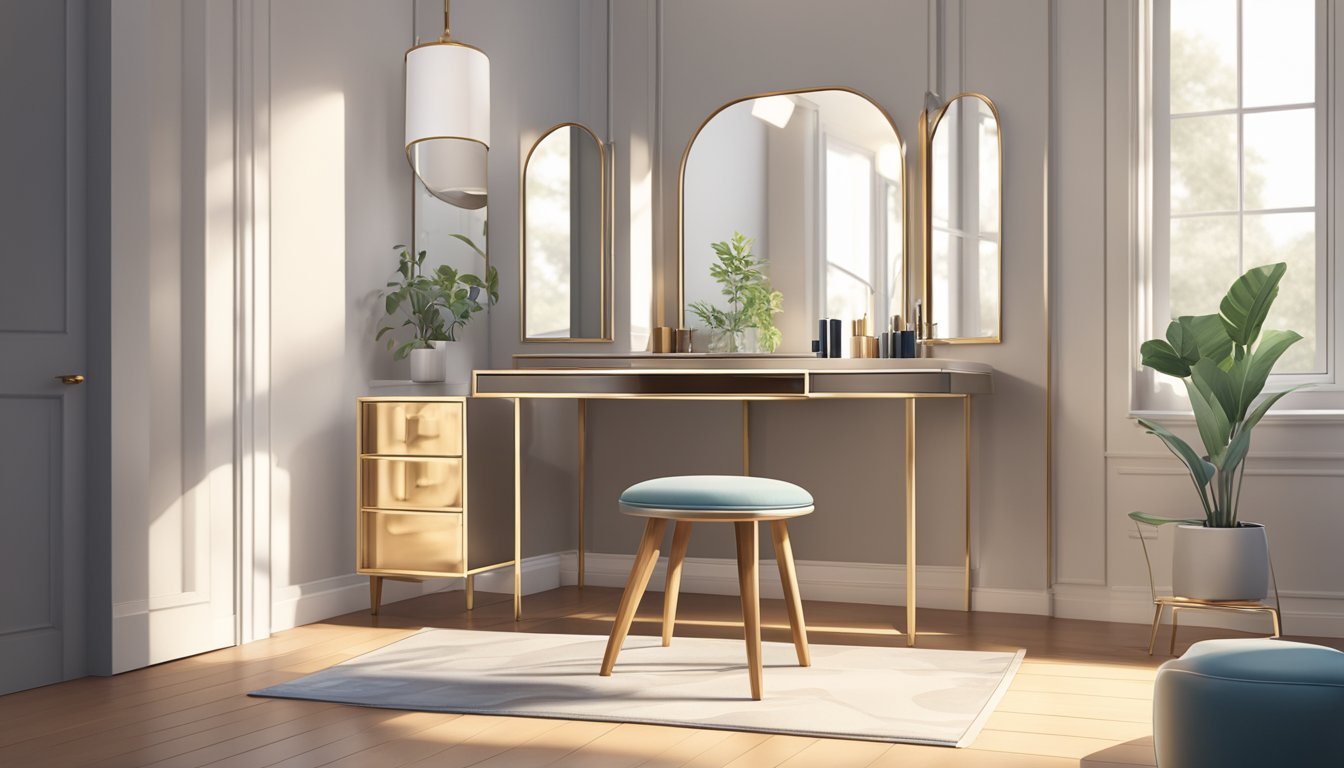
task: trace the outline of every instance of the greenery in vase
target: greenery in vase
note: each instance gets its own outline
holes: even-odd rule
[[[754,239],[735,232],[731,241],[713,243],[712,247],[717,257],[716,263],[710,265],[710,275],[721,285],[721,292],[727,299],[728,309],[722,309],[703,301],[691,303],[690,309],[709,330],[738,333],[747,329],[756,329],[760,346],[772,353],[781,344],[782,336],[772,317],[782,311],[782,293],[771,290],[763,270],[766,260],[753,254],[751,250]]]
[[[413,256],[403,244],[392,248],[398,255],[398,272],[400,279],[387,283],[388,290],[381,295],[387,318],[391,323],[380,328],[375,338],[380,341],[387,335],[387,347],[398,361],[406,358],[411,350],[432,348],[435,341],[455,341],[458,329],[468,324],[474,314],[483,310],[482,293],[489,306],[495,304],[499,297],[497,270],[493,267],[488,267],[484,278],[442,264],[429,273],[425,273],[426,250]],[[396,328],[412,328],[412,338],[399,344],[392,333]],[[464,242],[484,258],[486,254],[466,235],[451,235]]]
[[[1204,510],[1204,519],[1179,520],[1132,512],[1130,518],[1150,524],[1180,522],[1218,528],[1238,528],[1238,506],[1246,458],[1253,429],[1280,398],[1295,388],[1271,394],[1253,407],[1278,359],[1302,336],[1292,331],[1262,329],[1288,265],[1280,263],[1253,268],[1236,280],[1220,303],[1218,314],[1179,317],[1168,326],[1165,339],[1148,340],[1141,347],[1143,365],[1184,381],[1204,449],[1202,454],[1169,430],[1152,421],[1140,418],[1139,424],[1162,441],[1186,466]]]

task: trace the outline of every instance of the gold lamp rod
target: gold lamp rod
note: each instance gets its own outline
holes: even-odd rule
[[[444,0],[443,4],[444,28],[443,32],[440,38],[440,42],[448,42],[451,40],[450,13],[450,6],[451,0]]]

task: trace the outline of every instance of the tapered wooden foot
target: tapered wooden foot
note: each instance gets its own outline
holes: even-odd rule
[[[467,611],[472,611],[474,608],[474,575],[467,575],[465,578],[465,606]]]
[[[626,637],[659,555],[662,539],[668,523],[665,519],[651,518],[647,521],[644,534],[639,546],[633,566],[619,605],[600,671],[601,676],[610,676],[622,645]]]
[[[370,576],[370,595],[371,609],[370,613],[373,615],[378,615],[380,609],[383,579],[383,577],[375,576]]]
[[[692,526],[691,521],[677,521],[675,524],[666,577],[662,633],[662,646],[669,646],[673,635],[683,563],[687,549]]]
[[[802,606],[787,526],[784,520],[771,521],[772,537],[791,629],[799,666],[810,667],[810,655]]]
[[[747,648],[748,666],[752,699],[759,701],[762,697],[762,679],[761,640],[759,606],[759,573],[758,526],[756,522],[735,522],[740,591],[744,622],[744,634]]]

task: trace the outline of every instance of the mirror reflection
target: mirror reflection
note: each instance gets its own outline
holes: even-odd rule
[[[464,208],[444,201],[430,192],[417,177],[413,182],[413,219],[412,252],[427,251],[427,265],[446,264],[460,270],[484,276],[489,264],[487,245],[487,207]]]
[[[1001,285],[1001,140],[996,108],[985,96],[963,93],[946,104],[930,122],[927,214],[929,222],[926,298],[930,336],[935,340],[990,343],[1000,341]]]
[[[524,160],[522,202],[522,324],[524,341],[610,341],[607,320],[605,222],[605,152],[596,135],[584,126],[568,123],[553,127],[538,140]]]
[[[694,137],[683,158],[681,186],[681,287],[682,327],[696,328],[696,351],[809,353],[821,317],[858,320],[866,315],[876,329],[885,327],[890,316],[903,313],[905,292],[904,145],[890,117],[868,98],[847,90],[831,89],[760,96],[736,102],[713,114]]]

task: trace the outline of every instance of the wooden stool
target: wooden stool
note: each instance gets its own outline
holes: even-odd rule
[[[762,699],[762,667],[760,643],[758,523],[769,521],[799,666],[810,666],[810,657],[786,520],[813,512],[813,497],[801,487],[782,481],[756,477],[711,475],[665,477],[639,483],[627,489],[620,497],[620,510],[627,515],[648,518],[618,609],[599,674],[609,677],[656,564],[668,521],[676,521],[667,572],[661,644],[671,645],[681,572],[693,522],[734,523],[736,537],[739,580],[752,699]]]

